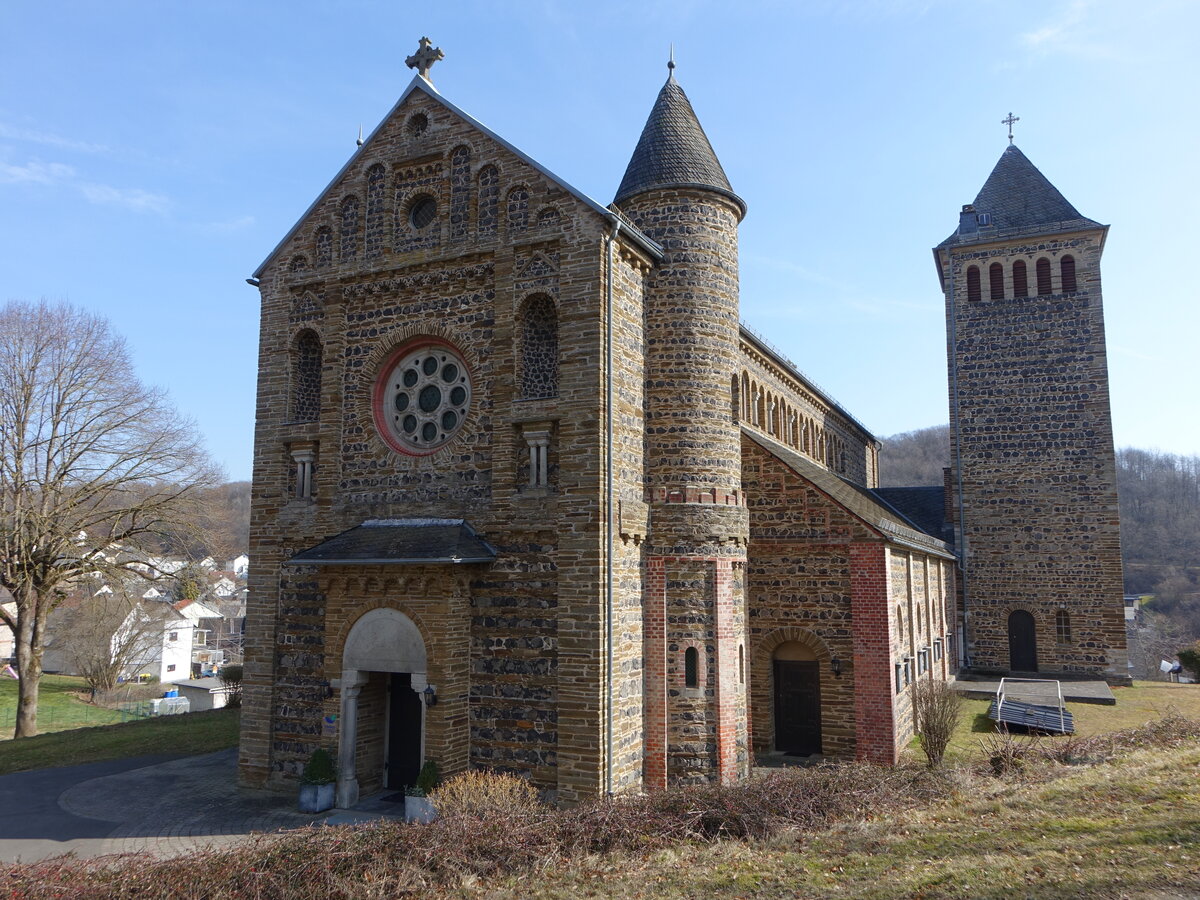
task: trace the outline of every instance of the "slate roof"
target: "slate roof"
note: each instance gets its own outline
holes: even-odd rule
[[[383,519],[369,520],[292,557],[287,564],[304,565],[445,564],[492,562],[498,552],[477,534],[464,519],[427,519]]]
[[[922,531],[869,490],[833,473],[783,444],[752,431],[742,425],[742,433],[802,477],[844,509],[892,543],[950,559],[954,558],[950,547],[940,538]]]
[[[736,203],[744,217],[746,210],[745,202],[734,193],[726,175],[685,93],[672,72],[659,94],[644,127],[614,200],[617,205],[638,194],[649,190],[672,187],[699,187],[725,195]]]
[[[962,235],[957,230],[938,247],[979,243],[1025,235],[1075,231],[1105,227],[1099,223],[1082,216],[1015,145],[1009,144],[973,202],[977,214],[990,214],[992,225],[980,227],[978,232]]]
[[[872,493],[923,532],[940,538],[948,543],[953,545],[953,528],[946,525],[944,511],[944,488],[940,486],[921,486],[919,487],[901,487],[875,488]]]

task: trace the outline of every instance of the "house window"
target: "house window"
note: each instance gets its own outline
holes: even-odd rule
[[[1051,267],[1050,261],[1047,258],[1043,257],[1037,260],[1036,265],[1037,289],[1039,297],[1052,294]]]
[[[903,690],[903,670],[902,663],[898,662],[894,664],[895,674],[895,690],[898,695]]]
[[[1014,297],[1021,298],[1028,297],[1028,286],[1027,267],[1024,261],[1019,260],[1013,263],[1013,277]]]
[[[168,634],[168,641],[173,642],[178,640],[178,632],[173,631]]]
[[[685,681],[685,687],[691,689],[697,689],[699,686],[699,657],[697,648],[693,647],[689,647],[685,650],[684,659]]]
[[[1075,260],[1071,255],[1065,255],[1060,262],[1060,270],[1063,292],[1073,292],[1077,290],[1075,267]]]
[[[1065,610],[1060,609],[1056,613],[1056,639],[1059,644],[1068,644],[1072,642],[1072,638],[1071,625],[1069,613]]]
[[[1004,295],[1004,283],[1003,266],[998,262],[994,262],[989,268],[990,290],[990,299],[995,300],[1003,299]]]
[[[967,271],[967,285],[968,301],[975,302],[981,300],[981,280],[980,271],[977,266],[971,265]]]
[[[167,672],[174,672],[176,669],[176,665],[174,664],[168,664],[166,668]]]

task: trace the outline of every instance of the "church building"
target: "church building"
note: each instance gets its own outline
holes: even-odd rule
[[[517,773],[564,805],[608,793],[745,777],[753,766],[821,756],[893,763],[912,737],[911,686],[919,679],[951,679],[962,667],[1123,676],[1122,594],[1099,284],[1104,227],[1081,217],[1013,146],[936,257],[947,299],[954,455],[944,486],[879,489],[879,441],[739,318],[738,227],[748,208],[732,187],[673,70],[660,91],[611,205],[596,203],[435,90],[428,69],[441,53],[424,40],[408,64],[419,70],[397,103],[255,273],[262,304],[240,775],[246,785],[287,787],[317,746],[338,757],[338,806],[412,784],[426,759],[447,775],[477,766]]]

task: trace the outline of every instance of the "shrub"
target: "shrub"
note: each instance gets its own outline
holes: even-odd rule
[[[330,753],[321,747],[313,752],[304,768],[301,778],[301,783],[311,785],[322,785],[336,782],[336,766]]]
[[[961,695],[945,681],[929,679],[920,679],[913,685],[912,698],[915,729],[920,738],[922,748],[930,767],[940,766],[960,715]]]
[[[410,796],[421,797],[426,797],[437,787],[440,781],[439,769],[436,761],[430,759],[425,762],[418,775],[415,785],[407,789],[406,793]]]
[[[440,815],[444,817],[465,815],[481,818],[502,817],[508,820],[533,814],[540,809],[537,790],[527,781],[514,775],[479,771],[468,771],[452,778],[427,794]]]
[[[1200,641],[1197,641],[1187,647],[1177,652],[1177,657],[1182,666],[1192,673],[1193,678],[1200,679]]]
[[[1010,774],[1020,773],[1025,767],[1026,763],[1037,746],[1037,737],[1031,737],[1023,740],[1015,738],[1005,729],[979,742],[981,747],[991,767],[993,774],[1000,777]]]
[[[221,668],[218,673],[218,677],[228,692],[227,694],[226,707],[237,708],[241,706],[243,672],[243,665],[228,665]]]

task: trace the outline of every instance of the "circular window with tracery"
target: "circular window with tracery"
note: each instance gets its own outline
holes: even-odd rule
[[[419,455],[431,453],[448,443],[461,429],[469,409],[471,397],[471,380],[467,365],[458,352],[446,343],[425,342],[398,350],[384,368],[375,390],[375,417],[380,431],[390,445],[402,452]]]

